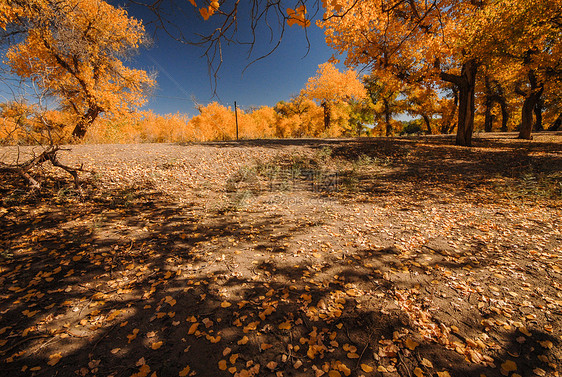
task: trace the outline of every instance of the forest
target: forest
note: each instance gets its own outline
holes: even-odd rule
[[[470,146],[473,131],[518,131],[520,138],[530,139],[532,132],[559,129],[562,121],[560,103],[560,10],[555,1],[443,1],[425,2],[397,1],[336,1],[308,5],[325,14],[313,26],[307,16],[306,4],[284,10],[268,3],[251,22],[270,22],[261,18],[264,12],[277,12],[276,16],[290,27],[322,27],[326,33],[326,41],[350,68],[343,73],[331,62],[323,63],[300,91],[271,107],[250,108],[240,112],[239,127],[243,139],[272,138],[391,136],[411,133],[438,134],[456,133],[456,144]],[[0,21],[3,31],[4,73],[31,81],[33,89],[1,103],[0,137],[4,144],[27,144],[50,138],[57,143],[87,142],[94,143],[175,142],[231,140],[236,137],[234,109],[215,102],[197,106],[199,114],[190,118],[182,113],[160,115],[148,110],[139,110],[157,81],[149,72],[126,67],[127,57],[146,42],[146,31],[142,21],[129,17],[125,9],[114,7],[100,0],[56,2],[38,1],[8,1],[4,6]],[[194,1],[192,12],[199,12],[204,19],[226,25],[238,19],[237,4],[214,2],[198,8]],[[205,36],[209,53],[230,36],[228,26],[222,33]],[[353,67],[361,67],[364,73],[358,74]]]
[[[127,0],[120,3],[101,0],[0,0],[0,85],[4,95],[0,102],[0,376],[212,377],[363,377],[560,376],[562,361],[562,63],[562,0],[187,0]],[[197,114],[160,114],[144,106],[158,85],[155,74],[134,66],[135,53],[150,43],[149,34],[156,30],[185,48],[200,50],[208,65],[210,82],[219,85],[223,46],[239,43],[242,28],[254,43],[263,26],[272,33],[273,49],[257,59],[275,59],[275,45],[284,42],[287,30],[321,29],[334,55],[293,94],[271,106],[233,108],[214,100],[205,104],[195,103]],[[182,33],[171,13],[202,25],[193,36]],[[127,10],[134,4],[153,16],[151,24],[133,16]]]

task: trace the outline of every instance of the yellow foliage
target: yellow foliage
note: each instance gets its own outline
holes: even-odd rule
[[[10,47],[6,53],[7,63],[14,74],[31,80],[41,89],[58,98],[63,109],[78,116],[85,130],[101,112],[110,112],[116,114],[123,114],[143,104],[145,90],[154,85],[154,80],[144,71],[125,67],[121,59],[144,42],[144,28],[141,22],[129,17],[125,10],[116,8],[101,0],[29,0],[24,2],[15,1],[9,3],[9,13],[1,7],[0,26],[9,20],[15,23],[15,19],[10,19],[10,14],[18,13],[22,15],[17,21],[25,24],[28,30],[24,39],[20,42]]]
[[[356,71],[350,69],[344,72],[340,72],[333,63],[328,62],[319,65],[316,76],[309,78],[305,88],[301,94],[306,97],[312,99],[318,103],[329,102],[338,102],[350,100],[361,100],[365,98],[367,94],[365,88],[359,79]]]
[[[310,26],[310,20],[306,19],[306,12],[307,14],[306,6],[303,4],[298,7],[294,10],[290,8],[287,9],[287,23],[290,27],[296,24],[305,28]]]

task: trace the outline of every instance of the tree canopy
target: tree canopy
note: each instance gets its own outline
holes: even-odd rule
[[[147,72],[127,67],[123,61],[145,42],[144,28],[141,22],[128,16],[125,10],[116,8],[101,0],[8,0],[0,10],[0,25],[7,35],[14,39],[6,51],[6,61],[12,73],[31,80],[42,90],[59,101],[62,108],[75,116],[74,137],[83,138],[92,122],[103,112],[124,113],[144,103],[146,90],[154,86],[155,81]]]

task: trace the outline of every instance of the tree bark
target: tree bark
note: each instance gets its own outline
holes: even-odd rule
[[[503,132],[507,132],[508,130],[507,124],[508,124],[509,119],[509,115],[506,98],[501,95],[500,98],[499,103],[501,108],[502,116],[502,122],[501,131]]]
[[[535,119],[535,124],[534,128],[536,132],[544,131],[544,129],[542,123],[542,118],[543,102],[542,98],[539,98],[539,99],[535,105],[534,109]]]
[[[484,131],[487,132],[492,132],[493,122],[491,111],[492,107],[494,103],[492,90],[490,80],[487,74],[484,78],[485,84],[485,100],[484,104],[485,108],[485,112]]]
[[[523,139],[532,140],[531,132],[532,134],[533,117],[534,101],[533,95],[529,95],[524,101],[522,108],[521,123],[520,132],[518,138]]]
[[[391,116],[389,102],[385,97],[383,100],[384,109],[385,123],[385,127],[386,137],[390,136],[392,132],[392,126],[390,120],[391,120]]]
[[[491,112],[492,102],[488,100],[488,97],[485,102],[485,112],[484,131],[487,132],[492,132],[493,120],[493,118]]]
[[[478,62],[473,59],[463,63],[460,76],[442,72],[441,78],[456,85],[459,93],[458,119],[456,141],[456,145],[465,146],[471,146],[472,142],[472,136],[474,125],[475,101],[475,95],[476,77],[478,69]]]
[[[323,101],[321,106],[323,107],[324,111],[324,129],[327,130],[329,129],[331,121],[330,110],[330,106],[328,102],[327,101]]]
[[[428,134],[432,135],[432,130],[430,122],[430,119],[428,115],[427,114],[423,114],[422,117],[424,121],[426,124]]]
[[[88,129],[102,111],[102,109],[94,105],[89,107],[86,113],[80,118],[75,127],[72,133],[72,136],[77,139],[83,139]]]
[[[527,92],[519,88],[515,88],[517,93],[525,97],[524,102],[522,107],[520,132],[518,138],[521,139],[531,140],[532,138],[531,134],[533,127],[533,113],[537,104],[540,100],[543,90],[542,85],[539,85],[533,70],[530,70],[528,74],[530,88]]]

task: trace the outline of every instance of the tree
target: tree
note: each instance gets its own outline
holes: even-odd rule
[[[408,114],[412,116],[421,116],[422,119],[425,126],[425,132],[429,134],[433,134],[432,123],[434,116],[442,112],[440,105],[447,102],[440,101],[437,91],[428,86],[418,85],[408,85],[403,92],[406,98],[405,100],[406,104],[404,106]]]
[[[32,171],[36,166],[49,162],[54,166],[64,170],[72,176],[77,189],[79,189],[78,171],[82,168],[75,168],[62,164],[58,158],[58,152],[62,149],[58,144],[62,137],[64,122],[66,114],[56,111],[47,111],[43,104],[41,96],[37,104],[28,104],[25,100],[3,103],[0,107],[0,141],[4,143],[31,144],[38,146],[27,152],[17,153],[15,157],[7,157],[3,154],[0,159],[0,172],[16,173],[28,181],[33,190],[41,189],[41,183],[34,178]]]
[[[493,124],[493,116],[492,111],[494,104],[499,104],[502,116],[502,122],[501,131],[506,132],[509,119],[509,115],[508,104],[502,83],[492,77],[492,76],[487,69],[483,76],[483,86],[484,108],[485,115],[484,126],[485,132],[491,132]]]
[[[200,114],[190,119],[189,124],[194,131],[198,140],[231,140],[235,139],[236,135],[235,115],[233,110],[229,107],[224,106],[216,102],[212,102],[205,106],[199,106],[199,110]]]
[[[384,72],[373,73],[369,76],[365,77],[363,81],[369,97],[373,105],[373,109],[374,123],[384,126],[385,136],[391,136],[394,123],[392,117],[402,112],[404,103],[399,97],[404,86],[402,82],[395,77],[383,74]]]
[[[290,101],[281,101],[276,104],[274,108],[277,114],[277,120],[275,126],[275,136],[283,138],[288,137],[315,137],[321,135],[323,130],[323,124],[322,119],[324,110],[313,101],[301,95],[293,96]]]
[[[511,82],[516,93],[523,98],[519,138],[530,139],[533,126],[533,114],[535,112],[538,126],[542,117],[542,96],[548,86],[553,85],[562,74],[562,0],[538,0],[530,1],[518,0],[500,1],[490,1],[469,28],[466,34],[467,42],[473,47],[472,56],[482,56],[488,66],[501,68],[504,75],[504,81]]]
[[[354,100],[363,100],[366,96],[366,91],[354,70],[348,70],[344,72],[340,72],[333,63],[328,62],[319,65],[316,76],[309,78],[305,87],[302,92],[302,95],[319,103],[324,109],[324,124],[325,130],[329,130],[331,123],[331,113],[334,107],[347,101]]]
[[[73,114],[76,120],[72,136],[82,139],[90,126],[101,113],[106,112],[117,114],[124,113],[144,103],[146,90],[154,86],[154,80],[144,71],[126,67],[122,61],[145,42],[144,28],[141,22],[129,17],[124,9],[118,9],[101,0],[9,0],[0,10],[0,26],[6,31],[15,30],[16,39],[20,34],[25,37],[9,47],[5,55],[11,71],[21,77],[32,80],[37,86],[59,101],[62,109]]]
[[[374,120],[374,106],[371,100],[369,98],[362,101],[349,101],[349,124],[350,128],[349,132],[349,136],[355,136],[360,137],[364,131],[368,134],[370,130],[368,126],[373,124]]]
[[[478,58],[470,54],[470,46],[464,42],[465,25],[478,13],[483,3],[471,0],[437,0],[429,2],[418,0],[369,1],[337,0],[326,4],[325,20],[319,23],[325,30],[327,43],[341,53],[347,53],[346,64],[351,66],[368,65],[375,69],[389,72],[400,79],[414,83],[443,80],[456,86],[459,97],[457,135],[456,142],[460,145],[471,145],[473,125],[476,75],[480,64]]]

